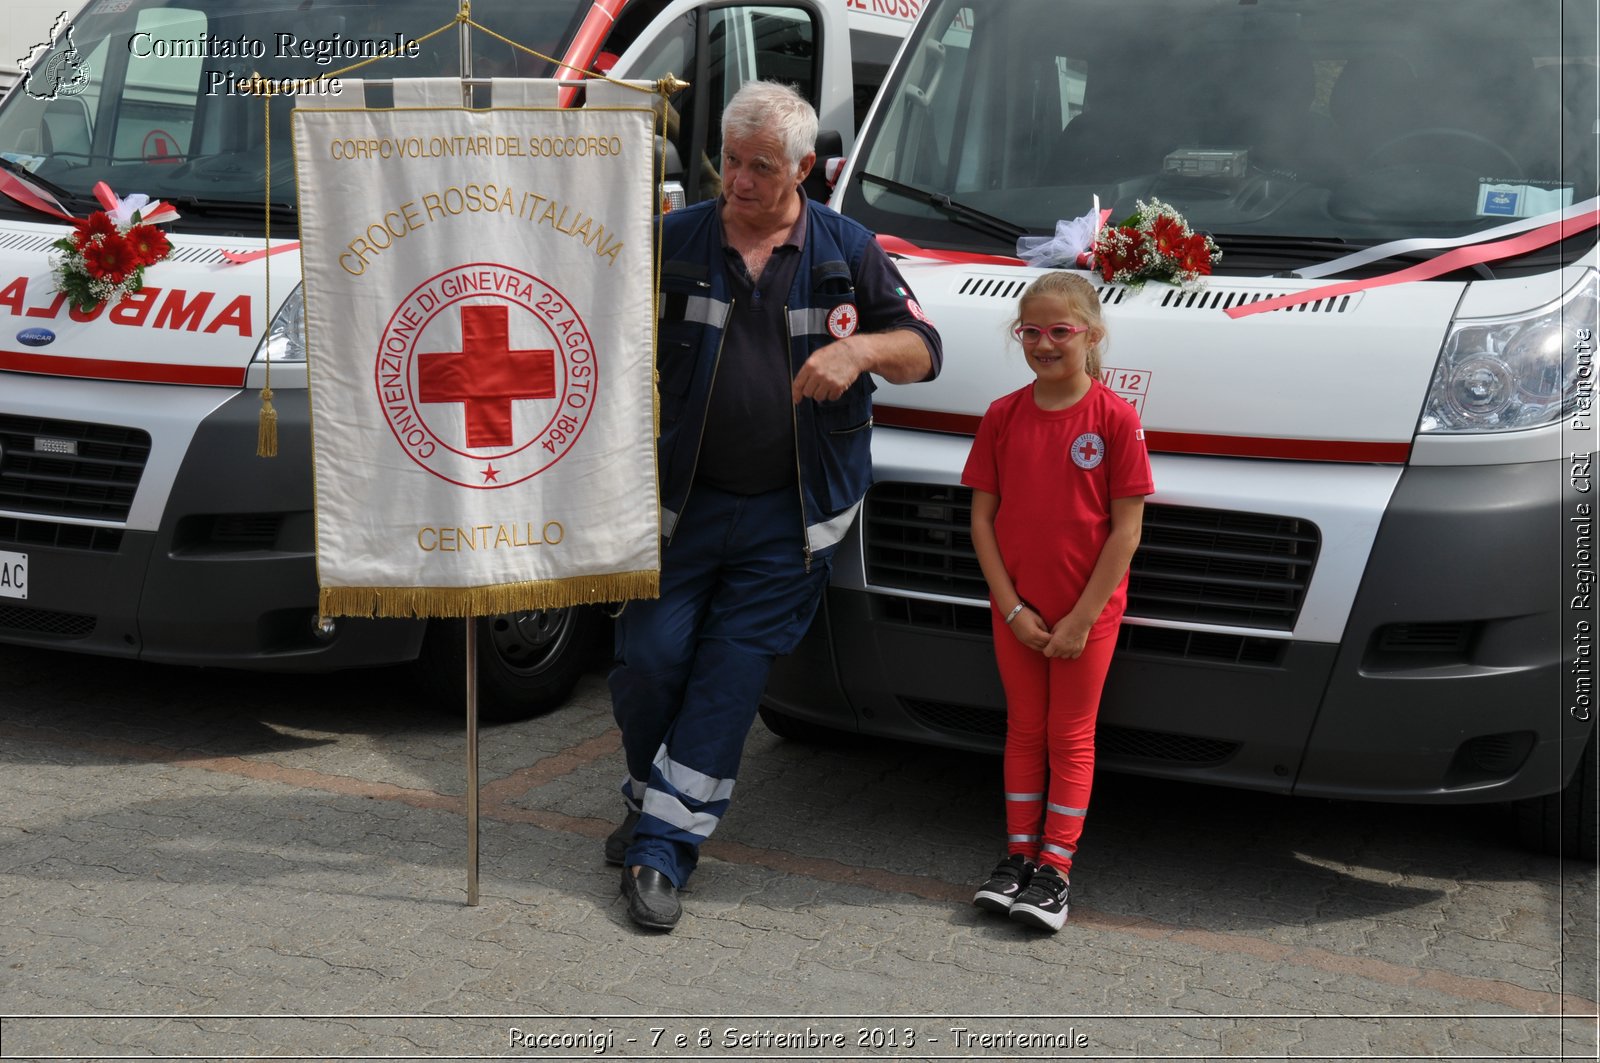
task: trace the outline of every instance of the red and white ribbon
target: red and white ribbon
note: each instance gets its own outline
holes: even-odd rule
[[[266,249],[244,252],[224,250],[220,253],[229,264],[240,265],[259,260],[275,254],[298,250],[300,246],[298,240]]]
[[[106,183],[102,181],[94,184],[93,193],[112,221],[120,228],[126,228],[134,224],[134,215],[138,214],[140,224],[160,224],[176,220],[179,216],[175,208],[161,201],[153,201],[144,193],[133,193],[126,197],[118,197]]]
[[[1430,279],[1462,268],[1526,253],[1600,226],[1600,200],[1591,200],[1579,205],[1583,213],[1562,212],[1560,220],[1526,231],[1510,239],[1495,241],[1479,242],[1458,248],[1402,270],[1376,277],[1321,286],[1302,292],[1235,306],[1223,312],[1233,319],[1378,287]]]
[[[1022,266],[1026,264],[1019,258],[924,248],[900,237],[879,233],[876,240],[886,252],[907,257],[917,257],[958,264],[983,264],[1013,266]]]
[[[0,170],[0,193],[27,207],[75,224],[78,220],[48,191],[5,170]]]
[[[1600,205],[1600,198],[1594,198],[1561,210],[1521,219],[1496,227],[1449,239],[1415,238],[1384,243],[1321,264],[1295,271],[1302,279],[1320,279],[1387,258],[1420,251],[1437,250],[1481,243],[1543,227],[1594,212]]]

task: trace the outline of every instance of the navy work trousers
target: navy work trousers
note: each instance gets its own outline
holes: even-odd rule
[[[792,486],[756,496],[735,495],[697,484],[678,520],[663,557],[660,598],[629,602],[616,628],[617,667],[608,677],[628,770],[622,789],[628,806],[642,813],[625,865],[654,867],[682,887],[697,863],[699,849],[727,809],[743,751],[774,657],[792,651],[810,624],[828,577],[828,559],[814,559],[807,572],[803,550],[805,530],[797,489]]]

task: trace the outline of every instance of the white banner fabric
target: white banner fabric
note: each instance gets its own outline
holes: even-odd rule
[[[296,110],[294,120],[314,452],[317,558],[323,615],[474,616],[656,595],[660,564],[653,375],[652,121],[649,97],[640,93],[638,109],[442,108]]]

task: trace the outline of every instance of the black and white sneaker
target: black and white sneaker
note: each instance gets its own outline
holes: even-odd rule
[[[1043,930],[1058,931],[1064,924],[1068,915],[1070,884],[1053,866],[1045,865],[1035,870],[1027,886],[1011,905],[1009,911],[1011,919]]]
[[[1035,865],[1020,854],[1011,854],[994,869],[989,878],[975,894],[972,903],[978,907],[1002,914],[1009,912],[1018,896],[1022,894],[1035,870]]]

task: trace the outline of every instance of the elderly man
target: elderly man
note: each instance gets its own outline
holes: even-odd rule
[[[618,666],[609,678],[629,774],[622,787],[628,814],[606,842],[607,862],[623,865],[621,888],[631,920],[647,929],[670,930],[682,915],[678,893],[697,863],[698,851],[728,806],[744,744],[775,656],[791,652],[809,625],[827,581],[832,558],[870,482],[871,373],[900,384],[933,378],[941,365],[941,343],[891,262],[866,229],[806,197],[800,187],[815,162],[816,115],[807,101],[787,85],[749,82],[729,102],[722,121],[722,196],[664,218],[658,362],[661,408],[659,456],[664,553],[659,599],[629,603],[617,627]]]

